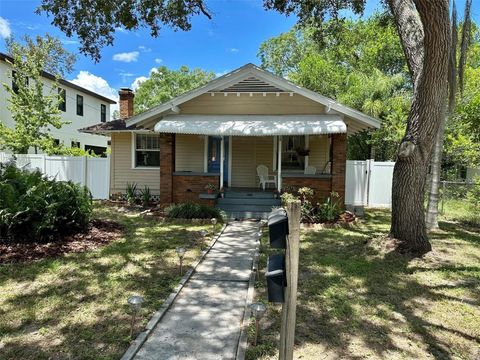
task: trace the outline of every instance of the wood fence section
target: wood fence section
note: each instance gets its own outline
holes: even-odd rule
[[[109,199],[110,165],[109,158],[76,157],[50,156],[42,154],[25,154],[13,155],[0,152],[0,162],[7,162],[15,156],[17,167],[32,170],[37,169],[47,176],[60,181],[72,181],[87,186],[90,190],[94,199]]]

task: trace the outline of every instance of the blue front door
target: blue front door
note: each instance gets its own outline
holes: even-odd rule
[[[221,137],[209,136],[208,141],[208,172],[220,173],[221,141]],[[229,153],[228,155],[229,145],[229,138],[225,136],[224,141],[224,175],[223,182],[224,186],[228,186],[228,161]]]

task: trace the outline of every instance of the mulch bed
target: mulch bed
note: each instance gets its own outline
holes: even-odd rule
[[[93,219],[87,232],[68,235],[61,239],[53,242],[41,243],[15,244],[0,244],[0,264],[13,263],[25,263],[51,257],[58,257],[68,253],[76,253],[89,251],[100,248],[121,237],[123,229],[123,226],[116,222],[107,220]]]

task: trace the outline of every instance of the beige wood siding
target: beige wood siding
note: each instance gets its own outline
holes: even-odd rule
[[[232,153],[231,176],[231,181],[232,187],[254,187],[258,186],[256,171],[256,167],[261,164],[266,165],[272,173],[273,151],[273,137],[232,137]]]
[[[111,137],[111,147],[112,151],[111,158],[111,168],[110,191],[112,193],[125,193],[127,182],[136,183],[139,189],[140,189],[147,185],[155,196],[159,194],[160,181],[160,169],[132,169],[132,133],[113,133]]]
[[[239,96],[230,93],[227,97],[222,94],[215,94],[215,97],[210,94],[203,94],[181,105],[181,114],[207,114],[230,115],[248,114],[265,115],[286,115],[290,114],[305,115],[324,114],[326,110],[324,106],[302,96],[295,94],[291,96],[287,93],[282,93],[278,95],[270,93],[265,96],[262,94],[253,94],[243,93]]]
[[[204,168],[204,136],[192,135],[187,135],[177,134],[175,140],[175,171],[184,171],[203,172]]]
[[[255,156],[255,137],[232,137],[232,153],[231,178],[232,187],[255,187],[256,173],[254,162]]]
[[[309,156],[309,165],[316,167],[318,173],[322,172],[328,160],[329,156],[328,135],[309,135],[309,147],[310,151]]]

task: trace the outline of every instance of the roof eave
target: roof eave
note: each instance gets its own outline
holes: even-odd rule
[[[334,100],[302,87],[272,73],[249,63],[231,72],[213,80],[206,84],[198,88],[192,90],[142,113],[132,117],[127,120],[127,126],[132,126],[144,121],[148,121],[160,116],[183,103],[214,89],[220,85],[226,85],[239,79],[250,73],[274,84],[310,99],[323,105],[330,109],[337,111],[372,128],[380,128],[381,122],[378,120],[352,108],[346,106],[339,103]]]

